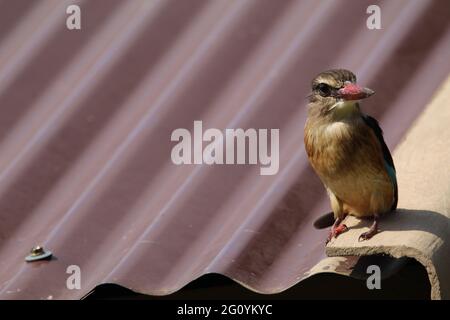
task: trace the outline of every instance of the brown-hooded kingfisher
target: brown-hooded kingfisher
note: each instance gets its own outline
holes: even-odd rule
[[[373,90],[356,85],[356,76],[350,71],[342,69],[324,71],[314,78],[312,82],[312,92],[309,96],[308,115],[304,131],[304,139],[305,147],[310,163],[324,185],[328,193],[335,221],[327,239],[327,243],[334,237],[347,230],[346,224],[340,224],[348,214],[358,217],[373,217],[374,221],[369,230],[360,235],[359,241],[370,239],[378,232],[378,221],[380,216],[396,209],[397,205],[398,193],[395,168],[391,154],[383,138],[383,133],[376,119],[361,112],[359,101],[375,94]]]

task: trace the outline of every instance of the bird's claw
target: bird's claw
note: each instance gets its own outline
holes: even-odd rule
[[[368,231],[363,233],[359,236],[358,241],[359,242],[360,242],[371,239],[377,232],[377,230],[370,230]]]
[[[361,242],[365,240],[368,240],[369,238],[367,235],[366,231],[365,233],[361,234],[358,239],[358,242]]]
[[[327,244],[333,239],[331,238],[336,238],[341,234],[347,231],[348,229],[348,228],[345,224],[341,224],[335,228],[332,228],[332,229],[329,235],[326,240],[326,244]]]
[[[336,237],[342,233],[346,232],[348,229],[348,227],[344,224],[340,224],[335,230],[335,237]]]

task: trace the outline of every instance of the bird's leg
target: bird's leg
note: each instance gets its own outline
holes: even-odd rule
[[[330,233],[326,241],[327,244],[333,237],[337,237],[338,236],[342,233],[348,230],[347,226],[345,224],[341,224],[342,221],[344,220],[345,216],[341,217],[337,217],[332,227],[331,228]]]
[[[374,215],[374,219],[373,223],[368,231],[363,233],[359,236],[358,241],[362,241],[367,240],[371,238],[376,234],[378,233],[378,223],[379,215],[375,214],[377,215]]]

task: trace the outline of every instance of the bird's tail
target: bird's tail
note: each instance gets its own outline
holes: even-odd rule
[[[316,220],[315,220],[314,224],[313,224],[315,228],[319,229],[323,229],[332,226],[335,220],[333,211],[323,215]]]

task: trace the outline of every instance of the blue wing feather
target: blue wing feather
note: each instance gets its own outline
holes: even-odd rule
[[[383,136],[383,132],[379,125],[377,120],[372,117],[367,115],[363,115],[363,119],[366,124],[373,130],[381,146],[383,154],[385,167],[393,185],[394,191],[394,200],[392,205],[391,210],[395,210],[397,208],[398,196],[398,189],[396,176],[396,172],[393,160],[390,152],[384,140]]]

